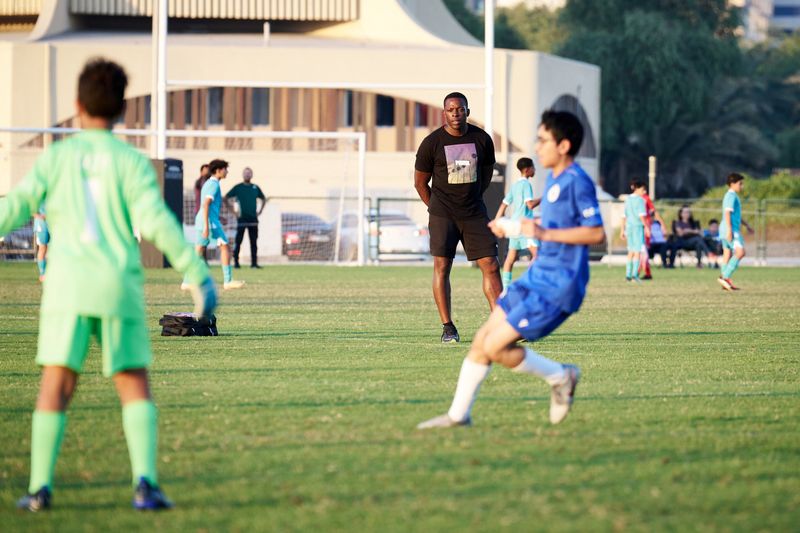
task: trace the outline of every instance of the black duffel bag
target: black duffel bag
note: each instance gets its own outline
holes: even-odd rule
[[[179,312],[175,313],[167,313],[158,321],[162,328],[161,336],[217,336],[218,332],[216,324],[216,317],[213,315],[208,319],[197,320],[192,313]]]

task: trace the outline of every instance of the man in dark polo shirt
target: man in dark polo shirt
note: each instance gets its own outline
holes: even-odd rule
[[[257,261],[258,217],[263,210],[266,203],[266,198],[261,190],[257,185],[252,183],[253,172],[251,168],[247,167],[243,171],[243,182],[236,185],[225,195],[226,203],[231,209],[230,200],[235,199],[239,205],[239,214],[237,220],[237,228],[234,251],[234,267],[240,269],[239,254],[245,231],[247,230],[250,244],[252,268],[260,268]],[[261,202],[260,207],[257,206],[259,198]]]
[[[445,125],[428,135],[419,146],[415,166],[415,187],[420,197],[428,207],[431,254],[434,260],[433,294],[443,326],[442,342],[459,342],[460,338],[451,316],[451,289],[449,277],[458,242],[462,241],[468,260],[476,262],[483,275],[483,290],[492,310],[502,290],[497,259],[497,240],[488,227],[489,220],[482,196],[490,184],[495,160],[493,140],[485,131],[466,122],[469,112],[467,98],[456,91],[445,96],[443,115]]]

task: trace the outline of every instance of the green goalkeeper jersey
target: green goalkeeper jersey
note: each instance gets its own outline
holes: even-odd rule
[[[208,276],[208,268],[185,241],[182,229],[163,201],[152,164],[147,157],[106,130],[94,129],[83,131],[65,140],[55,143],[37,159],[31,172],[0,203],[0,236],[26,222],[46,199],[48,223],[53,234],[48,253],[48,271],[44,282],[41,311],[96,316],[142,317],[144,311],[143,269],[134,228],[163,252],[175,269],[185,274],[187,282],[199,284]]]

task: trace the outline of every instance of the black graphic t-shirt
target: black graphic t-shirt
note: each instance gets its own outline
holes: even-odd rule
[[[485,131],[469,123],[467,133],[458,137],[451,135],[442,127],[429,134],[421,143],[416,154],[415,170],[432,174],[431,196],[428,208],[429,213],[458,220],[486,217],[486,210],[482,197],[483,186],[481,168],[495,164],[495,158],[493,141]]]

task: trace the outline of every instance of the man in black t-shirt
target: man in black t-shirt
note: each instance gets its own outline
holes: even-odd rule
[[[466,122],[469,115],[467,97],[455,91],[445,96],[443,116],[445,125],[431,133],[422,141],[417,152],[415,167],[415,187],[420,197],[428,207],[431,254],[434,259],[433,293],[443,326],[442,342],[459,342],[459,335],[451,316],[451,290],[449,277],[458,242],[462,241],[468,260],[476,262],[483,275],[483,289],[492,310],[502,290],[497,259],[497,240],[488,227],[489,220],[483,200],[483,194],[490,185],[495,160],[493,140],[485,131]]]

